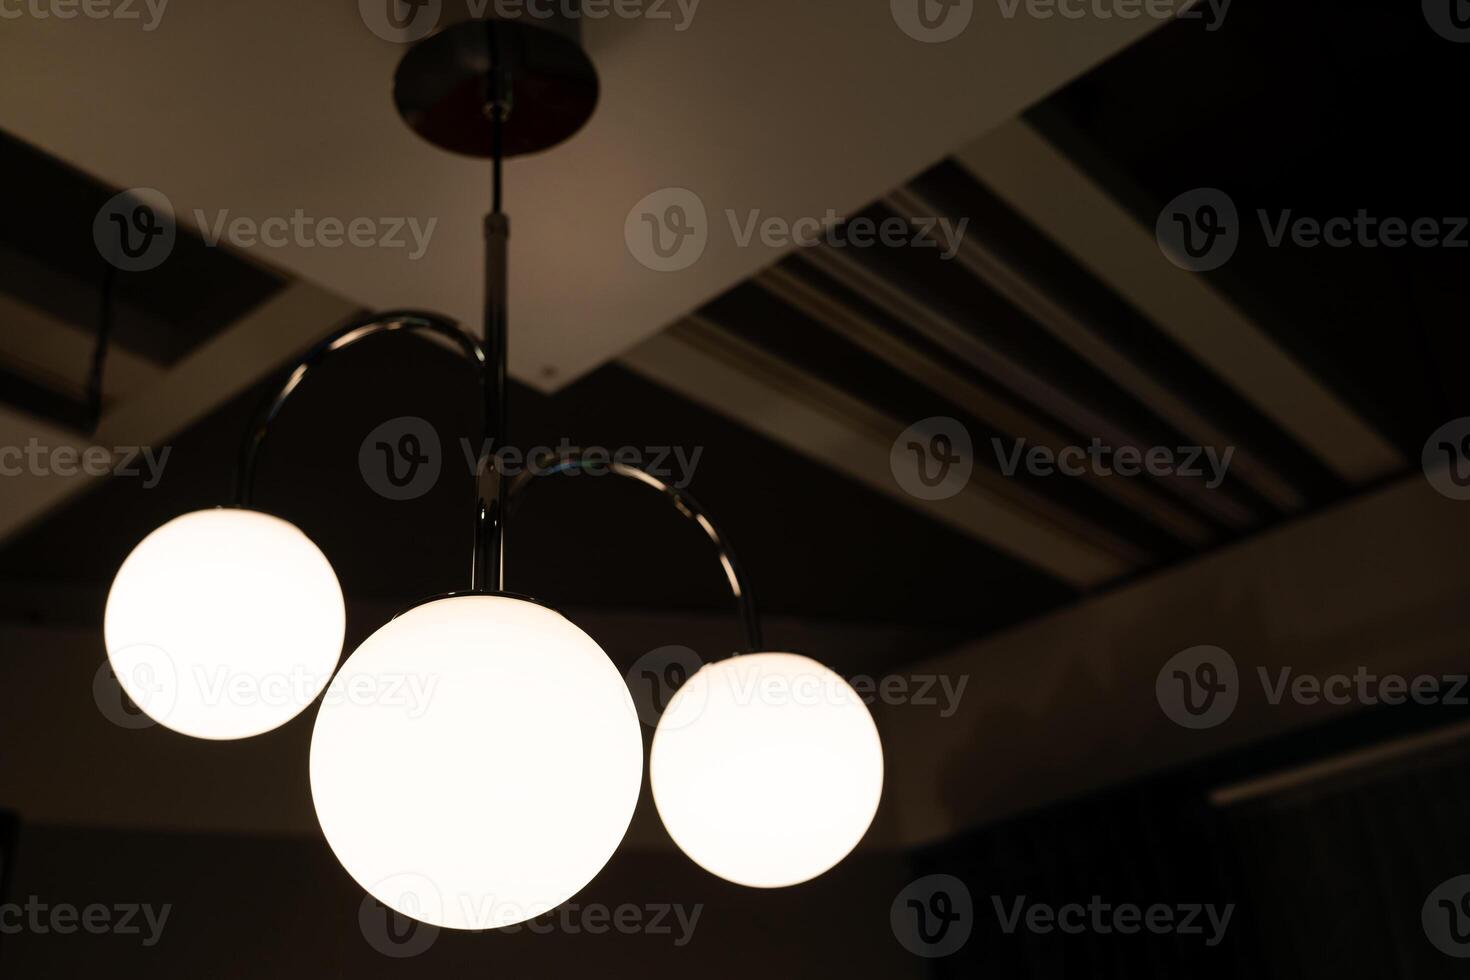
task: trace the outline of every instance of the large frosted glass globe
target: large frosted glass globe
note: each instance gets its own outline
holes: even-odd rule
[[[536,917],[569,900],[601,870],[625,835],[640,791],[643,761],[642,730],[622,675],[592,639],[558,613],[530,601],[502,596],[468,594],[436,599],[407,611],[374,633],[346,661],[323,701],[311,740],[310,781],[318,819],[334,854],[357,883],[388,907],[425,923],[457,929],[498,928]]]
[[[219,508],[177,516],[145,537],[124,560],[109,591],[104,618],[104,637],[109,661],[121,687],[143,712],[163,726],[190,736],[208,739],[239,739],[270,731],[295,717],[325,688],[341,655],[345,625],[344,603],[338,580],[325,556],[299,529],[284,520],[249,509]]]
[[[725,880],[753,887],[787,887],[817,877],[844,858],[863,837],[875,814],[883,784],[883,756],[877,730],[866,706],[845,679],[810,658],[787,653],[761,653],[738,656],[704,666],[674,694],[658,724],[650,752],[650,780],[657,811],[674,842],[696,863]]]

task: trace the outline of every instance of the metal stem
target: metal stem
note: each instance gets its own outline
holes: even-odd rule
[[[607,473],[635,480],[660,492],[683,516],[698,524],[714,545],[736,603],[745,641],[744,653],[763,650],[762,634],[754,593],[730,543],[695,497],[634,466],[612,462],[584,459],[580,453],[570,453],[548,466],[531,466],[514,480],[501,480],[493,460],[482,472],[473,549],[471,591],[500,591],[491,573],[501,568],[500,558],[493,550],[495,532],[504,526],[501,515],[518,501],[535,476],[582,472]],[[240,507],[251,507],[257,456],[286,402],[313,369],[332,354],[378,334],[400,331],[431,333],[452,341],[476,368],[484,406],[482,447],[495,451],[496,422],[504,417],[496,409],[503,388],[503,363],[498,368],[479,341],[451,321],[432,313],[401,311],[363,317],[336,330],[301,357],[288,374],[281,388],[264,400],[242,444],[236,473],[235,504]]]
[[[484,222],[485,266],[484,345],[490,379],[485,391],[485,415],[488,421],[490,459],[478,479],[479,493],[476,523],[476,556],[472,574],[472,591],[503,592],[507,490],[499,469],[499,455],[508,437],[508,254],[509,220],[502,212],[503,129],[510,107],[510,88],[493,21],[487,21],[487,46],[491,63],[487,78],[484,109],[491,123],[492,145],[491,210]]]
[[[509,221],[502,211],[503,127],[511,106],[511,87],[492,20],[487,26],[491,63],[484,106],[492,127],[491,212],[485,217],[485,294],[483,343],[452,322],[435,314],[407,311],[366,316],[333,332],[307,352],[294,366],[280,390],[263,402],[242,446],[236,475],[235,504],[245,508],[251,505],[256,457],[285,403],[312,370],[329,355],[379,333],[403,330],[432,333],[451,340],[476,367],[482,396],[482,449],[491,455],[476,477],[478,494],[471,573],[471,592],[503,592],[506,513],[536,474],[534,466],[513,481],[502,477],[498,460],[508,434],[507,334]],[[744,633],[746,653],[763,649],[761,629],[753,592],[730,544],[695,498],[637,467],[606,461],[592,461],[572,452],[538,475],[601,471],[632,479],[661,492],[682,515],[698,524],[713,543],[735,599]]]

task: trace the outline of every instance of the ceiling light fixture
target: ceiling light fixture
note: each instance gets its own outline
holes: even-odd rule
[[[732,882],[755,887],[784,887],[815,878],[842,860],[859,843],[876,813],[883,782],[883,759],[878,733],[867,707],[842,677],[811,659],[794,654],[762,652],[705,665],[674,693],[658,723],[650,752],[650,781],[656,807],[668,832],[685,854],[705,869]]]
[[[237,739],[262,734],[290,721],[318,697],[332,676],[342,649],[345,626],[344,598],[329,561],[308,537],[288,521],[246,508],[219,508],[179,515],[145,537],[123,562],[110,589],[104,613],[104,638],[112,670],[129,697],[160,724],[187,735],[208,739]]]
[[[643,748],[638,718],[622,676],[596,642],[553,609],[503,590],[506,518],[512,503],[540,477],[505,478],[493,464],[479,478],[468,590],[423,600],[376,631],[343,664],[317,715],[310,751],[310,783],[322,832],[349,875],[384,904],[421,921],[461,930],[503,927],[541,915],[572,897],[602,869],[626,833],[642,784]],[[549,148],[581,129],[598,100],[597,74],[580,46],[576,11],[531,20],[465,12],[408,49],[395,75],[395,105],[413,130],[443,149],[491,159],[492,209],[486,220],[484,341],[433,313],[397,312],[366,317],[336,331],[301,358],[261,410],[242,447],[234,507],[183,515],[153,532],[125,559],[109,595],[104,628],[109,657],[124,689],[160,724],[198,738],[243,738],[283,725],[321,694],[341,652],[344,618],[341,587],[321,551],[294,525],[251,508],[255,459],[288,399],[325,357],[366,339],[390,332],[422,333],[450,342],[476,367],[487,446],[506,446],[507,220],[501,209],[502,159]],[[546,472],[598,471],[633,479],[659,492],[712,540],[737,603],[748,655],[706,665],[678,691],[658,724],[650,756],[656,809],[679,848],[712,873],[747,886],[776,887],[808,880],[840,861],[864,835],[876,811],[883,780],[882,752],[871,716],[853,689],[836,674],[803,656],[764,652],[751,590],[726,539],[697,500],[636,467],[572,454],[548,461]],[[413,677],[430,697],[412,706],[377,694]],[[286,698],[221,697],[221,691],[262,692],[284,677],[302,678]],[[169,698],[148,697],[160,676],[173,684]]]

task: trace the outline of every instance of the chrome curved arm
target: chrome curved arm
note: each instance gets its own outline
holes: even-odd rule
[[[263,401],[241,447],[235,482],[235,505],[243,508],[252,505],[256,458],[285,404],[312,370],[332,354],[379,334],[401,331],[435,334],[452,342],[475,367],[481,392],[483,428],[486,441],[496,437],[495,427],[501,424],[503,410],[499,402],[503,382],[499,380],[481,342],[450,320],[436,314],[414,311],[397,311],[366,315],[334,331],[298,359],[280,389]],[[503,548],[503,524],[498,489],[499,478],[494,467],[488,467],[480,479],[471,574],[471,590],[499,591]]]
[[[451,340],[476,367],[481,391],[484,446],[501,447],[508,437],[507,322],[508,275],[507,264],[509,221],[502,211],[503,126],[510,107],[509,77],[503,67],[491,63],[483,107],[491,121],[492,153],[491,187],[492,207],[484,222],[485,247],[484,342],[463,331],[454,321],[431,313],[401,311],[370,315],[336,330],[301,357],[278,392],[262,405],[242,447],[236,478],[235,498],[238,506],[249,506],[253,488],[255,458],[276,416],[313,367],[332,354],[376,334],[404,330],[432,333]],[[495,466],[486,466],[477,476],[478,497],[470,581],[472,592],[501,592],[504,578],[505,525],[509,487]],[[492,59],[498,50],[493,21],[487,21]]]
[[[485,466],[479,478],[471,575],[471,591],[499,592],[503,585],[504,526],[506,510],[537,477],[573,472],[608,473],[637,481],[661,493],[685,517],[699,525],[714,546],[737,604],[747,653],[763,650],[761,629],[753,592],[732,547],[700,503],[691,495],[639,468],[607,460],[588,460],[575,451],[544,466],[532,467],[511,481],[501,481],[498,465]],[[283,407],[310,372],[330,355],[378,334],[403,331],[435,334],[454,343],[476,368],[482,399],[484,445],[500,446],[504,411],[500,361],[488,356],[485,346],[451,320],[434,314],[414,311],[399,311],[365,316],[339,328],[304,354],[289,372],[281,387],[263,401],[241,447],[235,482],[235,506],[248,507],[252,502],[256,459]]]
[[[763,648],[761,628],[753,592],[728,540],[719,530],[704,508],[691,495],[636,467],[603,459],[587,460],[580,451],[573,451],[544,466],[530,466],[510,482],[508,489],[511,507],[525,490],[540,477],[574,472],[607,473],[634,480],[660,492],[682,515],[700,526],[714,546],[735,599],[745,639],[745,652],[760,652]]]

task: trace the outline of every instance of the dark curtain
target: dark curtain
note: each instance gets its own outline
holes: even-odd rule
[[[1470,871],[1470,741],[1439,741],[1383,759],[1328,772],[1299,768],[1368,747],[1413,744],[1400,741],[1465,719],[1442,710],[1372,712],[1119,789],[1055,806],[951,840],[916,854],[915,875],[951,874],[965,882],[974,903],[973,933],[958,953],[930,961],[933,977],[954,977],[1208,980],[1212,978],[1470,978],[1470,959],[1451,958],[1431,944],[1420,916],[1427,898],[1439,884]],[[1028,903],[1087,904],[1095,894],[1108,904],[1236,906],[1222,942],[1208,947],[1205,935],[1030,932],[1023,925],[1008,935],[1002,928],[996,900],[1009,912],[1022,895]],[[1282,771],[1309,774],[1234,802],[1212,803],[1212,790]]]

